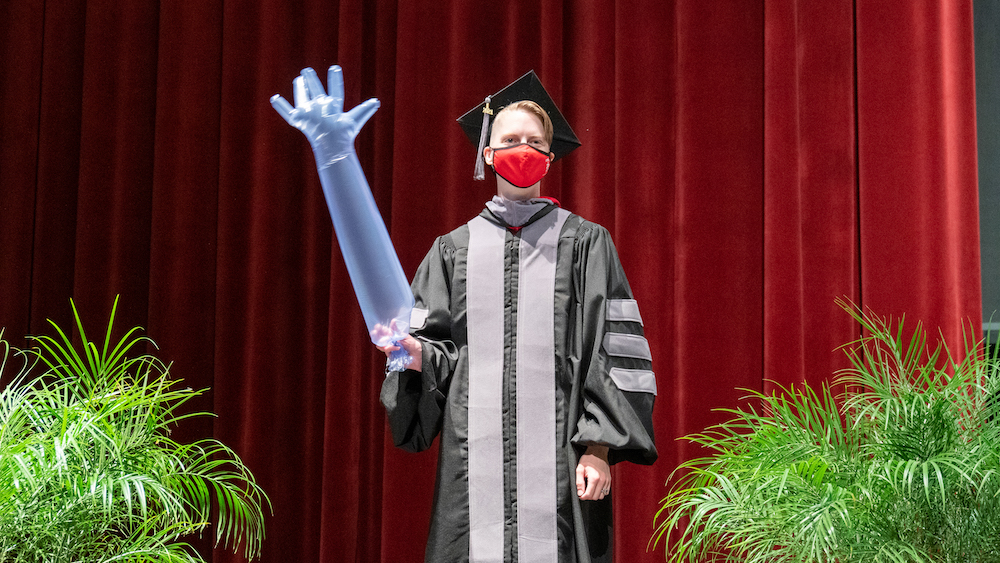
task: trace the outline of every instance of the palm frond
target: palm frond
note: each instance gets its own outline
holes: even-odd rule
[[[269,500],[239,456],[216,439],[181,445],[168,437],[173,427],[183,420],[212,414],[184,411],[184,405],[205,391],[183,387],[169,376],[170,366],[140,349],[154,344],[135,327],[115,341],[112,335],[117,299],[101,343],[89,341],[74,303],[73,310],[81,343],[76,347],[66,332],[53,322],[54,336],[32,337],[38,348],[30,352],[15,352],[0,339],[0,369],[22,363],[18,379],[0,393],[0,561],[134,561],[193,562],[202,560],[183,540],[185,536],[201,532],[215,521],[217,541],[233,547],[240,546],[248,559],[259,555],[264,534],[264,506],[270,507]],[[40,375],[29,379],[28,374],[35,364],[48,368]]]
[[[755,562],[836,562],[1000,561],[1000,390],[1000,357],[966,335],[962,356],[955,356],[943,341],[931,348],[921,325],[910,333],[901,320],[882,318],[841,301],[841,305],[858,323],[862,336],[842,347],[851,366],[821,386],[778,386],[769,394],[749,390],[745,408],[724,410],[731,420],[684,438],[701,446],[710,454],[681,464],[668,479],[669,490],[653,520],[656,530],[650,543],[664,545],[669,562],[716,560]],[[831,386],[844,390],[834,397]]]

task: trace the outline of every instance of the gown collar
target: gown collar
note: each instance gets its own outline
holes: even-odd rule
[[[534,198],[522,201],[510,200],[497,195],[486,203],[487,210],[506,227],[511,230],[516,231],[543,216],[549,211],[558,206],[558,202],[551,198]]]

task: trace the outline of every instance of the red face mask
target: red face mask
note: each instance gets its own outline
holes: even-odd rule
[[[522,188],[529,188],[544,177],[548,170],[551,162],[548,154],[526,144],[521,144],[493,150],[493,168],[498,175],[514,186]]]

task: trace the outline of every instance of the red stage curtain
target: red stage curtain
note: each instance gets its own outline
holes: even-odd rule
[[[918,321],[960,346],[963,322],[981,326],[971,0],[935,0],[917,3],[862,0],[463,2],[327,1],[26,1],[0,3],[0,320],[8,338],[46,331],[46,317],[67,325],[73,296],[91,327],[101,325],[115,295],[122,294],[121,326],[144,325],[180,379],[212,390],[198,406],[220,416],[178,429],[181,436],[215,435],[234,446],[256,472],[274,502],[263,561],[416,561],[422,558],[437,454],[405,454],[388,443],[379,396],[382,360],[369,343],[331,228],[308,144],[267,103],[274,92],[291,97],[291,81],[303,66],[343,65],[348,107],[375,95],[383,105],[361,134],[356,147],[407,273],[411,275],[434,238],[471,218],[494,192],[492,183],[471,181],[475,152],[453,120],[528,69],[536,70],[582,139],[583,147],[554,167],[543,188],[566,207],[611,229],[643,312],[660,386],[655,421],[661,460],[652,467],[616,467],[617,561],[657,561],[663,554],[646,552],[655,511],[671,468],[696,452],[674,439],[722,419],[712,408],[737,406],[744,388],[824,380],[845,364],[836,348],[858,332],[833,300],[842,296],[887,315]],[[236,560],[218,549],[214,561]]]

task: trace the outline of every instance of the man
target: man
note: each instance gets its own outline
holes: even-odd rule
[[[554,128],[550,114],[565,123],[532,71],[470,112],[475,122],[482,114],[481,158],[496,171],[497,194],[478,217],[435,241],[411,283],[416,303],[411,321],[412,334],[400,343],[412,358],[405,371],[388,373],[381,394],[396,445],[413,452],[425,449],[440,435],[439,461],[433,515],[426,553],[426,561],[587,562],[611,561],[610,465],[621,460],[649,464],[657,459],[650,418],[656,386],[639,313],[608,231],[541,198],[541,181],[552,161],[579,145],[567,124]],[[491,101],[499,110],[488,133]],[[380,348],[388,354],[398,347]]]

